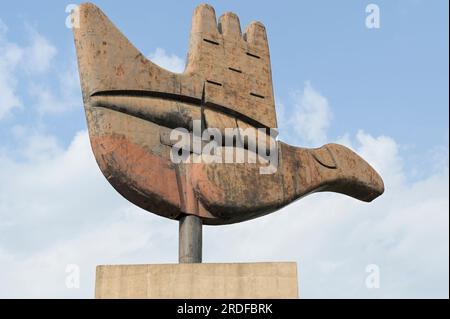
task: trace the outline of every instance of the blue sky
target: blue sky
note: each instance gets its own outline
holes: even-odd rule
[[[323,254],[315,253],[308,245],[296,253],[273,246],[266,251],[257,247],[268,221],[287,228],[288,217],[267,217],[255,222],[250,233],[247,225],[226,227],[206,234],[206,251],[212,259],[238,261],[249,257],[229,249],[217,254],[220,243],[214,238],[235,238],[237,233],[254,250],[255,260],[274,259],[296,260],[309,277],[305,281],[305,297],[349,297],[359,295],[366,297],[448,297],[448,149],[449,139],[448,56],[448,1],[397,0],[387,1],[210,1],[219,16],[228,10],[239,14],[242,30],[252,20],[262,20],[268,31],[274,86],[282,140],[298,145],[311,146],[337,141],[352,147],[367,157],[380,171],[387,184],[387,194],[372,206],[364,206],[331,194],[316,195],[289,206],[282,216],[298,216],[299,230],[292,229],[292,236],[302,231],[300,240],[322,245]],[[58,276],[64,279],[64,267],[51,262],[65,246],[85,251],[87,241],[110,237],[109,228],[125,236],[135,227],[148,226],[145,233],[167,223],[176,238],[176,224],[142,212],[119,197],[102,179],[90,153],[78,79],[72,33],[65,25],[67,1],[17,1],[3,1],[0,8],[0,178],[7,182],[0,186],[0,257],[10,262],[11,267],[5,266],[9,285],[21,287],[14,279],[44,259],[49,263],[42,273],[61,272]],[[186,55],[192,12],[198,3],[194,1],[99,1],[95,2],[131,41],[145,54],[168,68],[181,69]],[[117,255],[73,254],[71,262],[87,268],[96,263],[152,262],[139,256],[155,245],[156,262],[175,261],[176,243],[159,246],[157,235],[148,234],[122,246]],[[90,297],[92,270],[86,270],[82,288],[74,291],[66,289],[57,282],[47,290],[31,289],[26,285],[11,294],[18,296],[36,296]],[[377,260],[386,270],[392,285],[374,292],[351,284],[364,274],[364,266]],[[380,7],[381,28],[367,29],[365,7],[372,2]],[[414,267],[407,263],[409,256],[422,257],[425,250],[429,259],[442,265],[432,266],[424,262]],[[354,247],[341,229],[353,228],[361,246]],[[318,276],[329,289],[322,292],[314,288]],[[357,263],[344,257],[354,249]],[[341,240],[342,246],[328,246],[327,242]],[[289,240],[281,238],[271,243],[283,245]],[[406,283],[408,276],[420,278],[414,283]],[[162,247],[173,250],[173,255],[163,252]],[[100,224],[98,228],[90,226],[91,220]],[[373,232],[364,237],[365,226]],[[332,207],[330,215],[319,215]],[[363,274],[348,269],[363,269]],[[110,202],[104,207],[100,199]],[[430,245],[421,247],[423,239]],[[368,210],[376,216],[367,217]]]
[[[406,148],[405,156],[412,159],[407,163],[411,170],[416,169],[414,160],[423,166],[427,150],[448,143],[448,40],[448,3],[444,1],[378,1],[382,13],[380,29],[366,29],[365,22],[367,1],[286,1],[274,6],[270,1],[258,1],[257,5],[250,1],[211,2],[218,14],[232,10],[238,12],[243,29],[253,19],[263,20],[268,29],[271,53],[275,93],[277,98],[287,104],[291,93],[308,81],[328,99],[333,108],[333,124],[329,129],[329,136],[336,138],[348,132],[355,133],[360,127],[375,134],[385,134],[393,137]],[[166,52],[184,58],[186,54],[192,10],[197,3],[186,1],[135,1],[135,5],[125,5],[110,1],[96,2],[143,53],[148,54],[158,48],[164,48]],[[27,2],[15,1],[2,4],[1,19],[8,27],[8,37],[18,43],[24,43],[29,40],[31,28],[43,34],[59,51],[52,64],[53,77],[63,68],[68,68],[75,60],[71,31],[64,26],[66,3],[61,1]],[[46,116],[32,112],[26,108],[13,111],[13,116],[3,120],[0,136],[8,139],[8,127],[19,122],[33,125],[42,124],[51,133],[61,135],[63,143],[68,143],[75,132],[84,125],[84,115],[76,107],[68,113]],[[51,90],[54,83],[47,73],[40,78]],[[33,102],[33,98],[24,93],[23,99],[27,105]],[[27,92],[27,88],[19,80],[18,91]]]

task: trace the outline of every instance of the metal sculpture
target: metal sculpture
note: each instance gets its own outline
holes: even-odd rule
[[[211,6],[203,4],[196,8],[193,16],[187,63],[184,73],[176,74],[157,66],[136,49],[95,5],[83,4],[78,8],[79,26],[74,32],[83,97],[92,148],[101,171],[116,190],[132,203],[150,212],[172,219],[180,220],[180,262],[201,262],[201,225],[220,225],[241,222],[271,213],[308,194],[325,191],[342,193],[363,201],[371,201],[384,192],[383,180],[370,165],[351,150],[341,145],[331,144],[315,149],[294,147],[277,140],[270,130],[277,127],[268,42],[265,27],[259,22],[252,22],[242,35],[238,17],[232,13],[223,14],[217,23],[215,12]],[[203,130],[214,129],[222,135],[218,148],[224,150],[244,150],[258,160],[228,163],[206,162],[201,159],[201,149],[189,145],[175,150],[187,152],[187,160],[174,163],[173,154],[176,142],[171,139],[172,130],[183,128],[191,140],[200,139],[203,146],[205,142],[195,131],[195,123]],[[269,152],[277,162],[267,173],[260,170],[270,164],[265,157]],[[233,145],[225,144],[226,138],[231,138]],[[264,134],[245,134],[253,131]]]

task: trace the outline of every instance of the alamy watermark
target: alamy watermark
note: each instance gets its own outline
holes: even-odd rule
[[[378,265],[374,264],[368,264],[365,269],[368,274],[365,281],[366,288],[371,289],[376,289],[380,288],[380,268]]]
[[[173,163],[202,163],[206,164],[219,163],[242,163],[259,164],[259,174],[272,174],[276,172],[278,167],[278,145],[276,139],[278,133],[276,129],[268,128],[225,128],[222,130],[215,128],[202,129],[202,122],[194,119],[192,135],[186,128],[179,128],[171,130],[170,135],[170,140],[172,145],[170,156]]]
[[[372,3],[367,5],[365,10],[368,15],[366,17],[365,24],[368,29],[379,29],[380,27],[380,9],[378,5]]]
[[[66,274],[65,281],[66,288],[71,289],[79,289],[80,287],[80,267],[76,264],[68,264],[65,270]]]
[[[79,6],[75,4],[68,4],[65,9],[65,12],[69,14],[66,18],[65,23],[66,27],[70,29],[75,28],[79,28],[80,26],[80,17]]]

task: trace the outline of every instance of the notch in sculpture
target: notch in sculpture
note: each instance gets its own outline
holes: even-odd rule
[[[80,25],[74,31],[84,103],[92,148],[101,170],[113,187],[128,200],[148,211],[174,220],[187,215],[199,216],[204,224],[219,225],[239,222],[269,214],[308,194],[325,191],[342,193],[363,201],[371,201],[384,192],[383,180],[370,165],[351,150],[341,145],[331,144],[315,149],[294,147],[268,137],[275,146],[278,165],[273,174],[259,174],[265,160],[259,160],[255,163],[217,163],[173,162],[170,155],[174,142],[168,138],[173,129],[183,128],[192,134],[195,121],[200,122],[203,129],[214,128],[226,135],[225,128],[249,129],[277,128],[268,42],[265,28],[260,22],[252,22],[242,35],[238,17],[232,13],[223,14],[217,22],[213,7],[203,4],[194,11],[186,70],[180,74],[172,73],[154,64],[138,51],[95,5],[83,3],[78,10]],[[251,145],[258,145],[258,137],[246,138],[238,134],[233,148],[243,148],[250,152],[256,151]],[[189,149],[188,157],[198,156],[193,149]],[[231,146],[218,145],[224,149]]]

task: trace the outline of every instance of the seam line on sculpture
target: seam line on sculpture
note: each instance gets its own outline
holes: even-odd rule
[[[214,85],[221,86],[222,86],[222,84],[218,82],[210,80],[206,80],[206,82]]]
[[[198,106],[200,99],[193,97],[180,94],[155,91],[145,90],[108,90],[95,92],[90,97],[104,96],[109,97],[107,96],[138,97],[148,97],[159,98],[167,100],[173,100],[190,104],[196,105]]]
[[[206,90],[205,85],[203,82],[202,95],[200,103],[201,121],[201,132],[203,132],[205,130],[206,126],[205,109],[205,98]]]
[[[329,164],[323,162],[318,155],[314,152],[312,152],[312,154],[314,158],[318,163],[327,168],[332,169],[337,169],[337,163],[335,158],[333,154],[329,149],[328,147],[324,146],[325,149],[329,154],[333,162],[333,164],[331,165],[327,165]]]
[[[204,38],[203,41],[204,41],[211,44],[216,45],[220,45],[218,42]]]
[[[157,98],[190,104],[197,107],[200,107],[201,99],[183,95],[155,91],[137,90],[111,90],[107,91],[101,91],[91,94],[91,97],[99,97],[103,96],[108,97],[113,96],[128,97],[126,96],[135,97],[150,97]],[[219,112],[229,116],[233,116],[257,128],[271,128],[263,124],[258,121],[253,119],[246,115],[234,110],[231,108],[207,101],[205,103],[205,107]],[[95,103],[92,107],[100,107],[123,113],[143,119],[148,121],[152,121],[152,119],[137,113],[122,109],[117,108],[110,105]]]
[[[235,72],[239,73],[243,73],[242,72],[241,70],[230,67],[228,69]]]
[[[261,95],[251,92],[250,91],[250,95],[251,95],[255,97],[262,98],[260,99],[265,99],[265,97]]]
[[[206,102],[205,105],[208,109],[214,110],[226,115],[230,116],[234,116],[234,117],[247,123],[256,128],[263,128],[270,129],[269,127],[243,114],[221,105],[213,103],[214,102]]]
[[[249,52],[246,53],[246,54],[251,57],[258,59],[262,58],[261,57],[257,55],[253,54]]]

